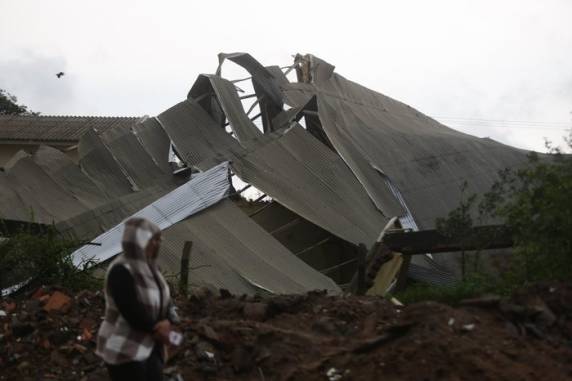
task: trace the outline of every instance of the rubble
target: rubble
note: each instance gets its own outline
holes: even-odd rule
[[[370,379],[409,380],[534,380],[538,379],[567,380],[572,376],[572,308],[569,302],[572,292],[572,284],[537,286],[494,303],[463,303],[456,308],[432,302],[426,302],[397,307],[386,299],[370,296],[331,296],[318,292],[268,297],[233,295],[227,292],[213,293],[199,289],[188,298],[176,297],[182,321],[176,328],[184,335],[180,346],[170,348],[165,373],[169,380],[366,380]],[[88,291],[72,294],[63,290],[47,289],[40,293],[0,302],[6,316],[0,316],[0,380],[106,380],[106,368],[94,353],[96,332],[103,312],[104,302],[102,293]]]

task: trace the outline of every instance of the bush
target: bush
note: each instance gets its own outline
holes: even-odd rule
[[[439,286],[422,283],[416,283],[409,286],[402,291],[393,295],[400,301],[407,304],[430,300],[433,301],[454,305],[458,304],[462,300],[489,293],[497,293],[495,282],[482,274],[473,273],[469,275],[463,280],[453,285],[447,286]]]
[[[453,237],[460,242],[487,242],[486,237],[473,237],[470,229],[475,225],[472,216],[476,214],[474,208],[478,207],[479,220],[492,219],[501,220],[512,234],[514,245],[508,268],[494,276],[484,273],[479,263],[479,251],[469,254],[462,250],[460,257],[462,272],[462,280],[457,284],[449,287],[415,284],[395,296],[405,302],[414,302],[424,300],[434,300],[453,304],[463,299],[486,293],[508,295],[518,288],[540,281],[572,281],[572,156],[564,154],[558,149],[554,149],[549,146],[549,155],[540,156],[531,152],[527,165],[520,169],[507,169],[499,173],[501,179],[479,200],[476,195],[465,196],[466,184],[461,188],[462,195],[460,205],[445,218],[437,219],[436,224],[438,230],[447,237]],[[566,139],[568,146],[572,149],[572,139]]]
[[[505,280],[522,284],[545,280],[572,280],[572,157],[555,150],[548,158],[540,158],[536,153],[529,156],[529,165],[519,170],[506,170],[501,173],[501,179],[485,197],[480,207],[482,212],[502,219],[512,232],[515,243],[511,271]]]
[[[87,271],[83,271],[89,263],[82,264],[81,268],[76,268],[73,264],[71,255],[76,248],[80,246],[81,242],[61,237],[55,230],[50,229],[43,234],[34,234],[30,232],[22,231],[0,242],[0,285],[2,289],[24,282],[29,281],[30,286],[48,285],[58,286],[73,290],[99,288],[101,283]]]

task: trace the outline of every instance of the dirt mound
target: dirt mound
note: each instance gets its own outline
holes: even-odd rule
[[[398,307],[381,298],[346,296],[332,297],[319,293],[261,298],[236,297],[225,292],[215,295],[201,289],[189,300],[179,298],[178,303],[183,321],[178,328],[184,335],[183,345],[171,350],[166,372],[173,376],[180,374],[184,380],[369,380],[572,380],[572,284],[539,285],[519,293],[509,300],[492,297],[469,300],[456,308],[431,302]],[[21,301],[4,301],[0,306],[4,316],[0,316],[0,380],[36,380],[40,379],[91,380],[105,379],[105,369],[94,353],[94,336],[103,311],[103,299],[100,293],[83,292],[67,299],[65,293],[41,291]]]

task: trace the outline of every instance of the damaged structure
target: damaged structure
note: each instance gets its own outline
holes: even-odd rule
[[[461,183],[468,182],[470,192],[481,194],[489,190],[501,169],[525,164],[527,152],[487,139],[482,139],[450,129],[413,108],[341,77],[332,65],[312,55],[297,55],[291,67],[264,66],[247,53],[220,54],[216,74],[199,75],[185,99],[155,117],[123,119],[116,126],[84,128],[76,142],[64,148],[26,136],[37,148],[16,152],[0,173],[0,218],[10,221],[54,225],[59,232],[98,244],[79,248],[74,255],[78,264],[87,258],[103,262],[120,253],[121,222],[133,215],[145,216],[162,227],[164,240],[160,261],[165,273],[175,276],[181,273],[181,258],[186,241],[192,243],[189,265],[190,285],[224,288],[234,293],[297,293],[321,288],[335,294],[351,285],[365,252],[373,247],[384,229],[403,228],[415,230],[434,228],[434,221],[459,205]],[[372,265],[373,258],[367,257],[371,293],[383,293],[400,273],[421,281],[450,284],[458,275],[458,264],[453,255],[394,257]],[[224,65],[237,64],[250,74],[245,79],[225,79],[221,73]],[[247,202],[241,196],[249,187],[262,193],[258,200]],[[20,116],[0,121],[0,138],[7,124],[18,125]],[[75,158],[63,151],[78,150]]]

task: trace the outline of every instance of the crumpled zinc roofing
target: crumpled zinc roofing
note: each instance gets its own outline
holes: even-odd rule
[[[151,123],[133,130],[122,125],[98,135],[94,130],[85,132],[79,143],[80,166],[79,167],[66,155],[54,148],[42,146],[32,155],[21,152],[0,176],[0,217],[13,220],[28,221],[46,224],[61,223],[111,203],[115,203],[123,197],[144,190],[146,194],[153,194],[157,197],[165,192],[174,188],[181,180],[173,178],[168,167],[156,164],[167,160],[167,152],[163,158],[154,156],[160,153],[153,145],[162,135],[164,142],[167,136],[160,126]],[[138,130],[141,134],[135,135]]]
[[[469,186],[466,192],[480,194],[486,193],[498,178],[498,171],[510,167],[519,167],[527,161],[525,151],[504,145],[489,139],[482,139],[456,131],[445,126],[407,105],[348,80],[338,74],[328,71],[319,75],[312,75],[308,83],[293,83],[280,85],[286,101],[291,107],[299,107],[315,97],[318,113],[323,131],[336,150],[367,189],[381,172],[398,188],[420,229],[434,228],[437,217],[442,217],[459,205],[461,194],[460,189],[465,180]],[[457,258],[442,254],[434,257],[437,262],[450,268],[458,267]],[[383,204],[378,204],[385,213]]]
[[[274,293],[299,293],[317,289],[327,290],[334,293],[340,292],[339,287],[329,278],[319,273],[294,255],[236,206],[232,201],[225,199],[212,207],[177,224],[164,232],[164,244],[162,249],[169,250],[161,254],[161,260],[165,267],[178,270],[180,254],[185,240],[192,240],[190,283],[196,286],[205,285],[228,289],[233,292],[251,294],[265,290]],[[173,262],[167,264],[168,259]]]
[[[94,116],[90,117],[76,116],[60,116],[26,115],[22,116],[0,115],[0,140],[10,140],[22,142],[34,141],[48,144],[53,143],[77,143],[83,134],[92,129],[103,132],[113,128],[129,128],[139,120],[139,117],[104,117]]]
[[[309,84],[292,84],[282,87],[287,99],[316,96],[318,111],[322,126],[333,145],[357,176],[366,179],[377,176],[376,169],[390,177],[402,193],[420,228],[433,228],[435,218],[441,217],[459,204],[460,186],[466,179],[470,192],[485,193],[497,178],[497,171],[508,167],[520,165],[526,161],[526,152],[486,139],[482,139],[453,130],[443,125],[409,106],[350,81],[335,73],[327,79]]]
[[[60,225],[88,234],[123,218],[172,190],[177,184],[166,165],[166,141],[171,141],[187,165],[206,170],[227,160],[238,175],[276,199],[284,206],[337,236],[350,242],[371,245],[390,216],[405,214],[403,200],[420,228],[432,227],[434,218],[444,215],[458,205],[458,185],[467,179],[471,190],[482,194],[496,178],[496,170],[525,162],[525,152],[488,140],[480,139],[451,130],[408,106],[347,80],[334,72],[334,66],[312,56],[296,56],[296,72],[304,83],[290,83],[277,67],[264,67],[247,53],[220,54],[218,74],[223,61],[230,60],[242,66],[251,73],[254,88],[259,101],[265,134],[260,133],[238,105],[236,92],[230,82],[216,76],[200,76],[187,99],[154,118],[148,119],[129,129],[135,138],[116,131],[105,134],[90,132],[82,138],[79,149],[82,174],[95,184],[96,194],[107,200],[93,209],[91,204],[84,213],[76,214],[86,204],[71,201],[64,213],[51,205],[59,192],[66,198],[71,191],[50,183],[46,196],[33,197],[38,184],[28,177],[15,174],[13,169],[0,176],[0,192],[23,207],[17,214],[30,205],[48,216],[57,215]],[[197,240],[204,243],[205,251],[221,252],[220,262],[247,278],[239,261],[230,264],[229,250],[232,245],[224,246],[204,232]],[[174,241],[179,246],[188,222],[216,212],[217,208],[211,208],[169,228],[179,232]],[[223,235],[237,235],[237,226],[220,226],[220,221],[212,227]],[[155,183],[144,176],[147,170],[167,175]],[[295,123],[303,115],[307,115],[308,129],[304,130]],[[25,157],[20,165],[44,175]],[[246,256],[256,255],[256,249],[241,242]],[[227,119],[236,139],[224,131]],[[387,183],[392,183],[403,199],[398,199]],[[294,111],[283,110],[284,103],[294,107]],[[266,232],[258,231],[257,236],[268,238]],[[1,213],[10,205],[3,202]]]
[[[163,230],[163,243],[159,260],[165,272],[171,274],[179,272],[182,249],[185,241],[192,241],[191,262],[191,284],[225,288],[237,293],[253,293],[263,290],[274,293],[302,292],[315,289],[325,289],[335,293],[340,291],[332,280],[317,272],[297,258],[228,200],[223,200],[230,191],[228,163],[223,163],[200,174],[132,215],[146,218],[155,223]],[[104,261],[122,252],[121,239],[124,226],[123,221],[90,241],[101,245],[85,245],[73,253],[74,263],[78,265],[90,259]]]
[[[194,242],[191,264],[198,263],[200,271],[192,275],[192,283],[226,288],[234,292],[254,293],[263,290],[270,292],[302,292],[314,289],[325,289],[339,293],[339,287],[331,280],[313,269],[295,256],[229,201],[195,214],[198,208],[209,207],[204,202],[204,194],[216,193],[216,187],[211,182],[200,192],[189,188],[182,199],[174,197],[181,188],[172,191],[177,182],[163,163],[167,162],[170,139],[157,119],[150,118],[130,129],[112,130],[101,133],[88,130],[79,143],[80,167],[59,151],[43,145],[33,156],[21,155],[2,177],[8,177],[7,181],[0,184],[0,191],[5,191],[8,202],[0,204],[2,212],[14,209],[18,212],[12,219],[48,223],[56,222],[56,228],[63,233],[85,240],[91,240],[98,234],[105,236],[103,247],[89,245],[80,250],[88,255],[93,254],[101,261],[116,255],[122,220],[143,208],[148,218],[148,211],[158,211],[157,206],[167,200],[168,207],[176,208],[186,204],[193,211],[184,210],[185,221],[173,220],[164,209],[158,215],[170,219],[169,225],[164,225],[165,243],[162,249],[161,262],[168,274],[179,273],[182,246],[187,239]],[[228,175],[224,172],[225,194],[228,186]]]
[[[306,83],[290,83],[274,68],[265,68],[246,53],[219,55],[219,62],[230,59],[250,71],[258,99],[273,100],[275,108],[262,110],[263,114],[273,112],[271,120],[284,120],[283,111],[276,111],[284,102],[297,110],[286,112],[292,115],[314,103],[319,118],[320,126],[308,131],[333,147],[363,187],[364,191],[384,216],[404,215],[405,211],[385,184],[385,177],[389,178],[399,190],[418,225],[422,228],[433,228],[435,219],[444,215],[459,204],[460,186],[466,180],[469,184],[469,191],[481,194],[487,191],[496,179],[498,170],[523,164],[526,160],[526,152],[486,139],[480,139],[451,129],[404,104],[347,80],[335,72],[333,65],[312,56],[297,56],[296,61],[303,63],[296,68],[299,75]],[[296,169],[285,182],[281,176],[283,169],[275,162],[266,166],[269,157],[260,157],[259,151],[268,135],[262,138],[248,139],[238,137],[240,144],[254,157],[259,156],[256,161],[259,167],[250,166],[252,173],[247,180],[270,195],[280,198],[281,190],[291,184],[312,189],[318,193],[318,181],[306,178]],[[303,191],[281,200],[284,205],[337,235],[349,239],[342,232],[343,228],[330,226],[322,220],[309,218],[314,212],[301,198]],[[244,150],[218,145],[211,153],[209,165],[230,156],[233,167],[241,176],[241,167],[249,168],[244,161]],[[230,125],[236,124],[245,129],[250,127],[235,117],[227,115]],[[188,104],[198,101],[202,94],[198,91],[190,91]],[[213,91],[221,104],[228,102],[226,93]],[[375,219],[368,222],[371,230],[378,230],[382,225]],[[322,163],[318,155],[303,162]],[[273,131],[284,126],[265,126],[265,130]],[[284,159],[278,162],[286,167],[293,167]],[[339,195],[338,189],[329,189],[334,194]],[[262,144],[256,145],[251,142],[258,139]],[[353,202],[354,198],[344,197],[349,203]],[[323,218],[326,214],[321,210],[317,213]],[[260,179],[274,177],[264,183]],[[272,153],[268,155],[274,159],[278,154]],[[171,125],[171,129],[184,129]],[[201,160],[207,160],[205,152]],[[305,72],[301,66],[308,65]]]
[[[230,193],[230,183],[228,177],[228,163],[223,163],[205,172],[198,175],[189,181],[163,196],[149,205],[130,216],[145,218],[154,223],[162,230],[167,228],[186,218],[203,210],[218,202]],[[122,247],[121,243],[124,229],[124,220],[122,222],[93,239],[92,242],[101,245],[85,245],[75,251],[72,255],[73,261],[76,266],[91,260],[102,262],[122,252]]]
[[[210,116],[192,100],[187,100],[160,114],[157,118],[165,129],[173,138],[174,144],[185,159],[191,164],[207,168],[214,163],[230,159],[232,168],[243,181],[250,183],[271,196],[290,209],[335,235],[356,244],[363,243],[367,245],[373,243],[379,234],[378,226],[383,225],[384,217],[377,211],[365,192],[339,157],[301,128],[297,127],[261,136],[258,141],[250,140],[246,145],[252,148],[244,148],[233,138],[211,120],[210,124],[200,122]],[[184,135],[184,139],[176,139],[180,135]]]

